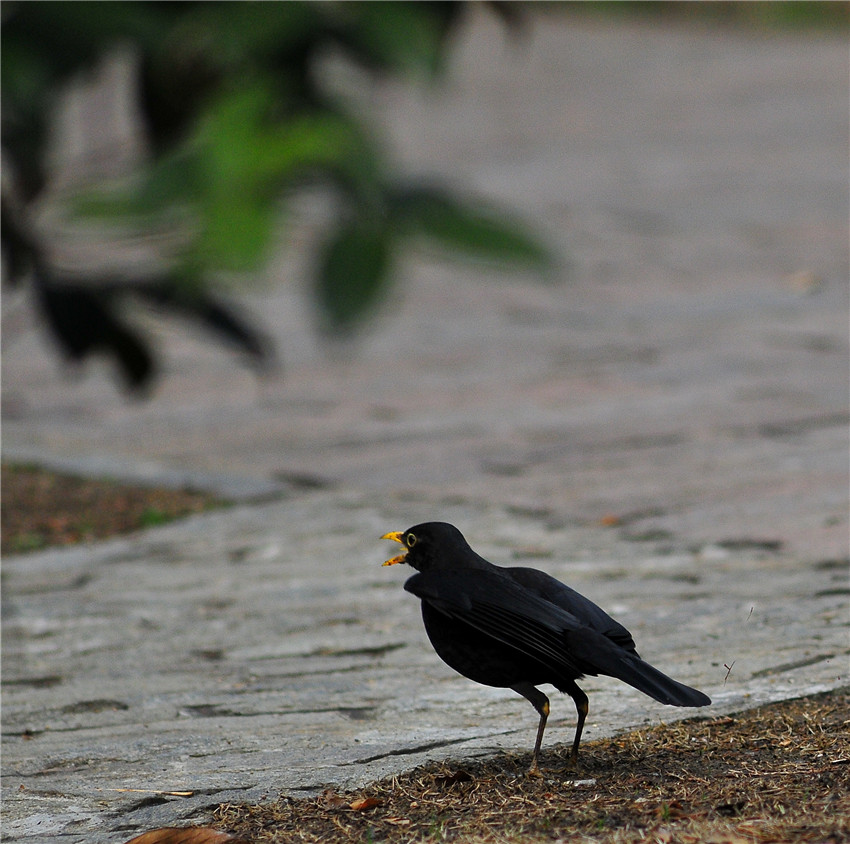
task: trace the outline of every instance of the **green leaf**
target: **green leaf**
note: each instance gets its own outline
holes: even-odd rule
[[[379,220],[358,220],[345,222],[334,231],[321,249],[316,277],[318,302],[329,329],[348,332],[375,306],[384,292],[388,281],[392,255],[389,233]]]
[[[280,219],[286,197],[308,179],[347,188],[353,200],[363,206],[378,207],[380,200],[378,155],[354,120],[338,112],[322,109],[280,119],[275,113],[273,94],[266,84],[256,82],[218,96],[203,112],[197,130],[181,144],[147,167],[132,181],[107,189],[88,190],[74,201],[74,210],[80,215],[129,224],[181,222],[191,242],[186,246],[184,260],[199,272],[252,272],[262,265]]]
[[[236,272],[249,272],[258,268],[265,257],[273,234],[276,215],[274,205],[237,190],[232,195],[221,192],[207,198],[203,208],[204,224],[197,243],[201,261],[210,268]]]
[[[552,268],[553,257],[549,249],[531,235],[514,219],[487,206],[463,202],[446,191],[431,187],[415,187],[394,193],[390,198],[390,214],[403,233],[423,235],[450,251],[459,252],[476,259],[502,263],[519,264],[539,272],[544,272]]]
[[[350,2],[339,4],[337,9],[350,15],[348,37],[359,50],[361,59],[368,65],[377,65],[410,73],[434,76],[440,68],[443,43],[439,13],[429,2]]]
[[[275,115],[273,89],[260,81],[235,92],[231,91],[220,97],[204,114],[202,127],[194,141],[200,176],[200,190],[197,210],[200,217],[199,261],[228,270],[245,271],[255,270],[265,256],[279,216],[279,198],[289,188],[300,184],[306,179],[325,181],[344,175],[349,183],[369,185],[377,179],[377,167],[374,155],[354,122],[333,111],[315,111],[281,119]]]

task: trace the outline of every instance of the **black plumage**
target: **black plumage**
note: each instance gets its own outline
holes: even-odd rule
[[[703,693],[673,680],[639,657],[631,633],[594,603],[546,573],[528,567],[497,567],[474,552],[454,525],[432,521],[381,537],[401,542],[407,551],[383,564],[407,563],[419,572],[408,579],[403,588],[421,599],[425,630],[438,655],[454,670],[474,681],[491,686],[511,688],[531,702],[540,717],[530,773],[539,775],[538,756],[549,712],[549,699],[536,686],[547,682],[574,698],[578,717],[571,758],[575,765],[589,701],[575,681],[585,676],[603,674],[618,678],[658,701],[669,705],[695,707],[707,705],[712,701]]]

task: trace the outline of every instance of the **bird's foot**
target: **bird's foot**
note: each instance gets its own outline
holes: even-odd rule
[[[566,764],[565,769],[568,772],[574,774],[578,774],[581,769],[577,755],[573,755],[571,754]]]
[[[539,768],[536,758],[532,763],[527,772],[526,776],[539,779],[543,777],[543,775]]]

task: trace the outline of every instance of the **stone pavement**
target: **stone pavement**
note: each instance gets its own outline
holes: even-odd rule
[[[407,571],[378,567],[389,549],[379,535],[431,517],[454,521],[485,557],[545,568],[604,605],[630,628],[649,661],[714,697],[713,715],[848,683],[848,115],[846,43],[837,36],[753,34],[543,19],[520,44],[506,42],[496,22],[475,15],[442,90],[427,95],[388,85],[369,95],[400,160],[419,173],[456,173],[462,185],[519,207],[566,255],[559,283],[546,284],[421,256],[402,266],[403,284],[371,330],[352,346],[323,348],[312,330],[302,276],[317,216],[306,204],[292,249],[279,257],[271,274],[287,283],[250,293],[247,304],[272,328],[286,361],[284,376],[259,384],[226,354],[170,324],[158,327],[168,371],[150,403],[126,403],[97,365],[75,380],[59,368],[19,298],[3,297],[3,455],[150,481],[225,486],[242,504],[124,539],[3,560],[3,836],[10,841],[120,842],[149,827],[204,818],[217,803],[363,783],[424,761],[530,749],[537,716],[516,694],[476,686],[443,667],[426,643],[415,600],[400,588]],[[587,740],[623,728],[694,714],[662,707],[614,680],[591,678]],[[557,695],[544,747],[571,740],[574,714],[571,700]]]

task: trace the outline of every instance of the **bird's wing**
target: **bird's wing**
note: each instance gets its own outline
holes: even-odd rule
[[[466,570],[421,572],[408,579],[404,588],[448,616],[459,619],[497,640],[559,671],[572,675],[598,672],[592,663],[595,640],[604,640],[603,636],[584,625],[575,615],[540,597],[504,575],[493,571],[465,569]],[[565,634],[583,634],[575,637],[575,644],[567,648]]]
[[[580,622],[602,634],[619,646],[636,654],[636,647],[630,632],[595,603],[570,587],[546,573],[536,569],[524,567],[513,567],[505,569],[511,578],[534,593],[574,615]]]
[[[570,679],[585,675],[605,674],[622,680],[661,702],[681,706],[701,706],[711,702],[707,696],[668,677],[602,633],[584,623],[573,613],[543,598],[498,570],[463,569],[455,571],[438,570],[418,573],[407,580],[403,588],[447,615],[461,620],[487,635],[525,654]]]

